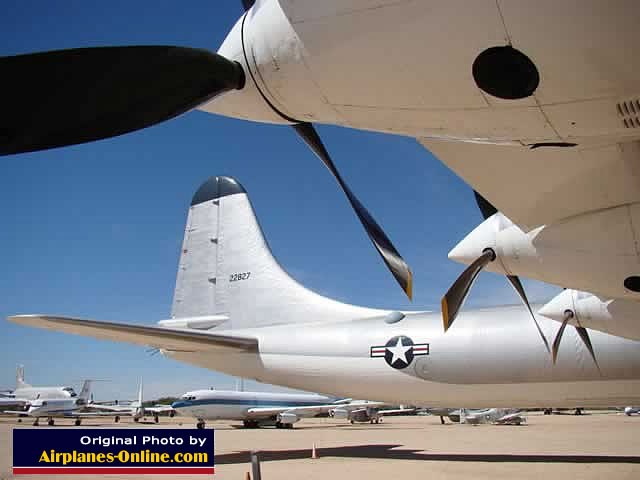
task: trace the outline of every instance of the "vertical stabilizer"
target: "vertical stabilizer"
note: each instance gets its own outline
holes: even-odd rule
[[[209,328],[239,328],[290,323],[336,321],[385,315],[388,311],[377,310],[340,303],[312,292],[290,277],[274,258],[257,220],[246,191],[235,179],[228,177],[210,177],[196,192],[190,205],[180,259],[172,312],[173,319],[200,317],[197,321],[207,325],[207,319],[211,320]],[[229,318],[217,324],[218,318]]]
[[[16,369],[16,390],[18,390],[22,388],[27,388],[32,386],[24,381],[24,365],[18,365]]]
[[[143,402],[143,379],[141,376],[139,384],[138,394],[136,402],[134,402],[133,406],[136,407],[141,407]]]
[[[89,401],[91,393],[90,390],[91,390],[91,386],[92,380],[85,380],[82,387],[81,391],[78,397],[81,401],[82,400],[86,403]]]

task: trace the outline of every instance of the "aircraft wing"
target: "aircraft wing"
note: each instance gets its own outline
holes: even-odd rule
[[[157,413],[170,412],[175,410],[169,405],[164,406],[144,407],[144,411],[146,412]]]
[[[9,405],[13,406],[14,405],[23,405],[27,403],[27,400],[18,399],[12,398],[7,398],[0,398],[0,407]]]
[[[495,423],[502,424],[513,422],[515,422],[518,420],[522,421],[524,417],[521,414],[521,412],[516,412],[514,413],[508,414],[501,417],[495,420]]]
[[[90,320],[44,315],[18,315],[8,317],[8,320],[18,324],[51,330],[103,339],[150,346],[171,351],[193,352],[204,351],[257,351],[258,346],[256,338],[251,338],[221,335],[183,329],[176,329]]]
[[[640,141],[631,141],[616,143],[613,139],[596,144],[583,144],[572,147],[526,145],[522,143],[494,144],[436,140],[429,138],[418,138],[418,141],[512,221],[525,231],[566,218],[588,212],[640,201],[640,186],[637,159],[640,152]]]
[[[312,417],[319,414],[328,412],[337,408],[342,409],[346,407],[350,407],[354,409],[369,407],[376,407],[370,402],[363,402],[359,403],[352,403],[347,405],[335,404],[329,404],[312,406],[290,407],[258,407],[252,408],[247,411],[248,418],[261,418],[273,416],[282,413],[289,413],[294,414],[300,417]]]
[[[97,404],[87,404],[84,408],[88,410],[95,410],[109,412],[113,412],[120,415],[124,415],[131,414],[135,409],[135,407],[126,406],[104,405]]]

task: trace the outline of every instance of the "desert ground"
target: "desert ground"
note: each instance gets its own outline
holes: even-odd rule
[[[216,477],[223,480],[244,480],[251,470],[249,451],[254,450],[260,452],[262,480],[341,480],[414,479],[562,479],[640,479],[640,455],[637,450],[640,439],[640,417],[628,417],[618,413],[588,412],[583,416],[529,414],[527,425],[516,426],[441,424],[438,417],[426,416],[387,417],[380,425],[354,424],[331,418],[306,419],[298,422],[291,431],[272,428],[240,429],[240,422],[209,422],[206,428],[215,428],[215,449]],[[0,421],[0,478],[11,478],[12,432],[13,428],[33,428],[28,418],[19,423],[17,419],[2,417]],[[194,428],[193,419],[176,418],[162,418],[157,425],[150,420],[136,424],[127,418],[117,425],[123,428],[157,428],[161,427]],[[115,427],[110,419],[83,420],[83,427]],[[34,428],[74,428],[71,420],[61,419],[52,427],[42,426]],[[133,478],[125,475],[109,475],[102,478]],[[311,459],[311,451],[315,444],[318,459]],[[183,477],[164,475],[167,480]]]

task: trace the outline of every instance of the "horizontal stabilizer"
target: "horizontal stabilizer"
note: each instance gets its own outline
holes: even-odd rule
[[[9,321],[19,324],[51,330],[103,339],[150,346],[169,351],[183,351],[187,352],[204,351],[210,352],[218,350],[247,351],[255,352],[258,348],[257,340],[253,338],[231,336],[205,333],[179,329],[174,329],[119,323],[78,319],[65,317],[41,315],[17,315],[8,317]]]

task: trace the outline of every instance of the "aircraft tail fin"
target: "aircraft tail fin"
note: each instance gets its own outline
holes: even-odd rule
[[[143,380],[141,376],[139,386],[137,399],[132,406],[137,407],[141,407],[143,402]]]
[[[32,386],[24,381],[24,365],[18,365],[16,369],[16,390],[18,389],[27,387],[27,388]]]
[[[338,302],[312,292],[293,279],[281,266],[273,256],[261,229],[245,189],[233,177],[210,177],[196,192],[190,206],[181,253],[171,316],[174,319],[193,319],[191,328],[213,328],[228,329],[302,322],[335,321],[386,315],[388,311],[365,308]]]
[[[91,393],[91,388],[92,380],[89,379],[84,381],[81,391],[78,397],[78,398],[87,402],[89,401]]]

